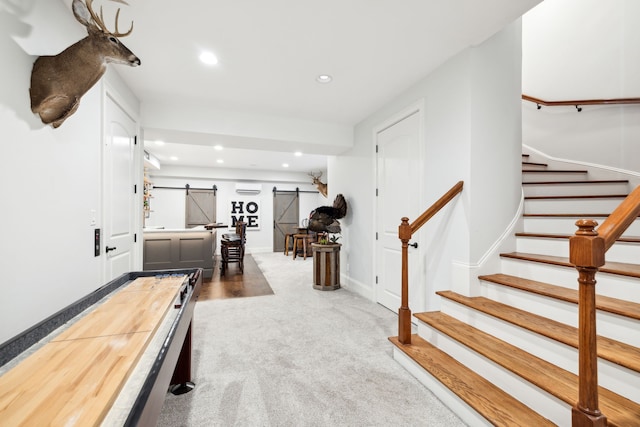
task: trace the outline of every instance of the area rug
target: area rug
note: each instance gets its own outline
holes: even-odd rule
[[[215,260],[213,277],[209,281],[204,281],[199,301],[219,299],[273,295],[273,291],[265,277],[253,258],[250,254],[245,254],[244,261],[244,272],[241,272],[237,264],[230,264],[224,276],[220,276],[220,262],[219,258]]]

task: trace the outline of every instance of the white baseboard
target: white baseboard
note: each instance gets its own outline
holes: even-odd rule
[[[341,283],[341,287],[360,295],[372,301],[376,301],[375,300],[374,290],[372,286],[368,286],[342,273],[340,277]]]

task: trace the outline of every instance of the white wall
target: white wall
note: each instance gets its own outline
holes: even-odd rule
[[[13,13],[0,13],[0,51],[4,60],[0,72],[0,126],[2,130],[2,155],[0,159],[0,269],[3,273],[3,296],[0,300],[0,342],[5,341],[103,285],[102,280],[102,257],[93,257],[93,229],[102,227],[101,184],[101,143],[103,84],[98,84],[85,95],[78,110],[58,130],[44,125],[30,110],[29,88],[32,63],[35,59],[14,41],[14,37],[32,36],[27,44],[30,48],[44,50],[67,34],[64,25],[69,24],[71,39],[78,34],[75,21],[63,3],[41,0],[16,6]],[[67,21],[45,19],[52,11],[68,17]],[[32,26],[39,29],[31,33]],[[57,35],[48,38],[49,32]],[[113,87],[120,87],[115,80]]]
[[[426,104],[426,158],[422,159],[427,178],[424,194],[418,195],[425,210],[460,179],[464,181],[464,191],[452,207],[431,220],[419,237],[422,261],[427,269],[428,292],[451,285],[454,262],[470,268],[475,267],[499,238],[516,214],[520,199],[520,41],[520,23],[516,22],[478,47],[468,49],[460,53],[374,114],[356,126],[354,148],[345,154],[330,160],[329,167],[332,182],[330,198],[337,193],[343,193],[349,202],[350,211],[344,223],[347,227],[343,234],[342,266],[348,266],[348,287],[374,299],[375,266],[374,261],[375,235],[374,214],[375,174],[373,128],[423,97]]]
[[[272,180],[253,180],[251,184],[260,184],[262,188],[260,194],[254,196],[259,202],[260,230],[247,229],[247,247],[248,252],[273,252],[273,188],[284,191],[293,191],[297,188],[301,191],[299,203],[299,224],[316,207],[333,203],[318,193],[316,188],[305,174],[269,173],[263,175],[271,175]],[[216,221],[230,225],[230,198],[247,197],[236,193],[236,183],[244,182],[247,175],[241,170],[224,170],[224,179],[219,178],[219,170],[208,170],[201,168],[180,171],[180,177],[173,177],[170,168],[164,168],[159,172],[151,172],[151,179],[156,187],[177,187],[184,188],[186,184],[193,188],[212,188],[214,184],[217,188]],[[185,228],[185,190],[163,189],[154,188],[150,206],[152,211],[145,224],[150,227]],[[224,228],[218,230],[218,241],[221,234],[229,231]],[[217,248],[219,253],[219,242]]]
[[[521,123],[521,24],[519,22],[507,28],[485,43],[471,50],[470,67],[470,154],[470,248],[469,263],[474,264],[479,263],[489,247],[507,227],[513,219],[522,194],[521,185],[522,155],[521,136],[522,132]]]
[[[463,193],[456,202],[431,220],[419,237],[422,262],[425,266],[428,284],[425,294],[432,295],[433,290],[451,286],[454,262],[467,268],[475,267],[499,238],[516,214],[520,199],[520,25],[519,20],[479,46],[465,50],[393,100],[380,110],[356,126],[354,149],[329,161],[329,173],[332,178],[331,196],[342,192],[349,202],[350,211],[344,222],[342,264],[347,267],[347,286],[369,297],[374,298],[374,279],[376,270],[373,264],[375,246],[374,207],[375,181],[373,128],[423,97],[426,104],[426,130],[424,169],[426,180],[424,194],[419,195],[424,210],[459,180],[465,181]]]
[[[637,24],[637,18],[640,14],[640,3],[636,0],[565,0],[543,2],[523,17],[523,93],[548,101],[640,97],[640,28]],[[554,158],[569,159],[631,171],[640,172],[640,165],[640,106],[584,106],[580,113],[573,107],[544,107],[539,111],[530,102],[523,102],[523,142]]]

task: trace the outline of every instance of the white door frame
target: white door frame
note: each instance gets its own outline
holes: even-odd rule
[[[107,276],[107,268],[108,258],[105,252],[105,240],[104,225],[108,221],[105,201],[104,186],[105,188],[104,175],[105,147],[107,123],[106,111],[108,99],[118,105],[126,115],[130,117],[135,124],[136,128],[137,142],[134,148],[133,161],[132,186],[136,186],[137,191],[132,206],[131,218],[136,238],[132,251],[133,261],[133,271],[142,270],[142,254],[143,242],[142,217],[143,213],[142,206],[143,182],[143,135],[140,127],[138,111],[128,101],[127,96],[117,89],[118,82],[109,82],[113,77],[107,71],[102,81],[102,88],[101,147],[102,145],[100,164],[101,169],[100,178],[101,228],[101,261],[102,283],[106,284],[109,280]]]
[[[379,285],[375,282],[379,274],[379,268],[377,264],[378,245],[380,241],[375,238],[377,230],[379,214],[377,209],[378,203],[376,199],[376,190],[378,186],[378,166],[376,150],[377,138],[377,134],[412,115],[417,114],[419,118],[419,129],[418,142],[419,148],[418,153],[420,166],[425,164],[426,148],[426,134],[425,130],[426,124],[426,102],[425,98],[421,98],[381,122],[372,128],[372,155],[373,169],[372,184],[373,182],[372,194],[374,194],[372,232],[374,245],[371,257],[371,263],[374,267],[372,282],[372,293],[373,301],[378,302]],[[425,272],[422,268],[419,275],[421,282],[419,287],[420,293],[420,297],[411,299],[418,302],[418,307],[410,307],[412,312],[424,311],[426,306],[426,295],[424,295],[424,289],[426,289],[426,283],[424,283],[426,276]],[[425,180],[426,174],[421,166],[419,169],[418,200],[420,206],[424,206]],[[418,259],[423,260],[423,250],[426,245],[420,244],[417,249],[418,253]],[[423,232],[419,231],[415,237],[416,240],[421,240]],[[409,218],[411,223],[416,218]],[[398,225],[400,225],[400,219],[398,219]],[[397,243],[401,245],[399,238]]]

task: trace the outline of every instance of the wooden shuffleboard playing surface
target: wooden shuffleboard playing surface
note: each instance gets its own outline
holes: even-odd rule
[[[0,377],[0,424],[14,426],[89,426],[100,425],[169,309],[173,308],[186,275],[157,277],[139,277],[117,291],[83,317]]]

